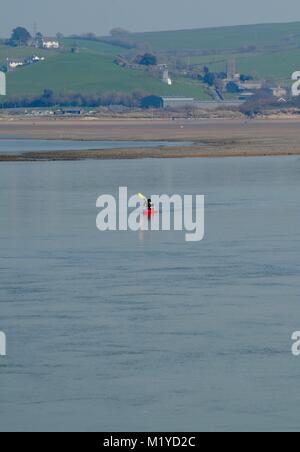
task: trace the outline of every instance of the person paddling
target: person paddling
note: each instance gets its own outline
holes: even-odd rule
[[[150,198],[148,198],[147,203],[147,207],[149,212],[151,212],[153,208],[152,199]]]
[[[144,212],[144,215],[148,216],[149,218],[156,214],[157,213],[154,209],[154,205],[152,202],[152,201],[151,197],[147,198],[141,193],[138,194],[139,198],[140,198],[144,200],[144,205],[146,209]]]

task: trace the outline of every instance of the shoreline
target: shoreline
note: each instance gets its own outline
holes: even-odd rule
[[[0,163],[9,162],[33,162],[66,161],[101,160],[122,160],[145,159],[162,159],[207,158],[252,157],[284,157],[300,155],[300,148],[296,149],[283,151],[278,149],[244,149],[226,148],[226,145],[222,148],[210,148],[201,146],[201,148],[194,147],[176,148],[167,148],[127,149],[96,150],[88,151],[64,151],[42,152],[29,152],[22,154],[0,155]]]
[[[0,162],[69,161],[92,159],[96,160],[117,159],[170,158],[196,158],[282,156],[300,155],[300,120],[237,120],[220,119],[190,120],[133,120],[99,119],[92,121],[88,121],[77,119],[66,119],[54,120],[44,119],[34,120],[26,118],[10,119],[0,121],[0,139],[60,140],[66,140],[86,142],[91,141],[134,141],[147,142],[151,141],[188,142],[192,145],[160,147],[125,149],[109,149],[101,150],[30,152],[15,154],[0,154]]]

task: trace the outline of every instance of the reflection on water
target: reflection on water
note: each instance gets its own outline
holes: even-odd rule
[[[293,157],[287,158],[114,161],[52,162],[0,165],[0,329],[7,333],[8,357],[0,360],[0,430],[100,430],[109,431],[138,430],[169,431],[261,429],[297,429],[300,398],[300,361],[292,357],[290,335],[300,328],[300,265],[299,192],[300,160]],[[206,194],[206,237],[202,243],[185,243],[181,232],[131,232],[101,233],[96,230],[96,198],[105,193],[116,195],[119,186],[128,186],[130,195],[141,191],[147,194]]]

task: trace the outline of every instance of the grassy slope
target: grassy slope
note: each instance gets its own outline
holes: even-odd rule
[[[113,57],[118,54],[124,54],[126,51],[126,49],[117,46],[113,46],[105,43],[93,41],[77,38],[63,38],[62,42],[66,51],[74,47],[79,47],[83,51],[87,52],[96,53],[105,56],[111,56]]]
[[[300,49],[296,49],[296,50],[274,53],[267,55],[262,55],[244,56],[237,59],[237,68],[242,73],[250,74],[254,76],[258,76],[265,79],[273,79],[280,83],[287,84],[291,84],[291,74],[295,71],[300,69]]]
[[[291,44],[296,45],[300,45],[300,22],[280,24],[264,24],[244,26],[227,27],[203,29],[162,32],[140,33],[132,35],[132,39],[138,42],[146,42],[150,44],[154,50],[201,50],[224,49],[229,49],[247,46],[262,46],[285,45]]]
[[[109,91],[131,92],[138,89],[160,95],[183,95],[196,97],[202,99],[209,99],[197,83],[185,80],[176,80],[173,87],[167,87],[158,80],[137,71],[120,68],[113,63],[114,55],[127,52],[122,48],[102,43],[72,38],[64,39],[65,53],[24,48],[14,49],[0,45],[0,62],[4,62],[6,57],[28,56],[34,53],[41,55],[46,55],[47,61],[36,65],[20,69],[13,73],[8,74],[8,95],[39,94],[46,88],[52,89],[57,92],[77,91],[84,93],[98,93]],[[237,54],[237,68],[239,72],[253,75],[259,78],[272,78],[276,81],[288,85],[292,71],[300,69],[300,49],[295,48],[300,45],[300,23],[291,23],[234,27],[166,32],[136,34],[132,35],[133,39],[150,43],[153,48],[160,50],[219,50],[216,54],[203,57],[191,57],[190,61],[201,64],[207,64],[213,62],[210,67],[215,70],[225,70],[228,53],[222,55],[221,51],[227,49],[235,49],[234,53],[238,47],[255,45],[261,48],[267,46],[281,46],[280,50],[263,49],[262,53]],[[69,52],[70,48],[76,45],[80,48],[80,53],[74,55]]]
[[[50,51],[39,49],[30,48],[24,47],[18,48],[14,48],[0,44],[0,65],[4,65],[6,63],[6,59],[9,58],[9,59],[14,58],[22,58],[29,57],[33,55],[48,57],[56,54],[58,53],[54,51]]]
[[[289,85],[292,72],[300,69],[300,22],[283,24],[268,24],[193,30],[187,30],[172,32],[142,33],[133,35],[135,41],[148,42],[156,50],[168,51],[173,50],[189,51],[216,50],[218,54],[199,57],[191,57],[190,62],[209,65],[212,70],[221,71],[226,70],[226,60],[229,55],[220,53],[225,50],[230,50],[236,55],[238,72],[252,75],[257,78],[272,79],[278,83]],[[236,54],[238,48],[256,46],[261,52],[254,51],[250,53]]]
[[[292,50],[288,50],[275,52],[256,54],[235,54],[237,70],[240,73],[252,75],[255,78],[272,80],[287,85],[291,83],[291,74],[295,71],[300,69],[300,49],[296,49]],[[226,71],[227,58],[226,55],[214,55],[216,56],[194,57],[190,59],[190,62],[201,65],[207,65],[214,71]]]
[[[0,62],[4,63],[7,57],[24,57],[34,54],[45,56],[47,60],[38,64],[21,68],[14,72],[8,74],[7,81],[8,96],[37,95],[41,94],[45,88],[61,93],[73,91],[85,94],[99,93],[114,91],[129,93],[135,90],[140,90],[159,95],[184,95],[193,96],[200,99],[209,99],[199,84],[184,80],[177,80],[173,87],[168,87],[156,79],[141,72],[121,68],[113,63],[114,56],[126,52],[123,48],[102,43],[73,38],[63,39],[64,52],[38,50],[27,48],[13,48],[0,45]],[[80,54],[70,54],[70,47],[79,46]]]
[[[198,98],[207,98],[199,84],[194,83],[187,81],[176,81],[173,87],[168,87],[158,80],[146,75],[145,73],[122,68],[114,64],[112,58],[93,51],[86,51],[82,50],[79,54],[63,53],[50,57],[44,62],[34,65],[25,67],[8,74],[8,95],[39,94],[46,88],[60,93],[73,91],[83,93],[101,93],[109,91],[116,91],[128,93],[137,90],[144,90],[150,93],[161,95],[187,95],[194,96]]]

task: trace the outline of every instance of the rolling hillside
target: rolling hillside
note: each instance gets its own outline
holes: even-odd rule
[[[158,79],[138,70],[121,68],[113,62],[116,55],[125,54],[129,50],[110,44],[77,38],[64,38],[64,51],[47,51],[28,48],[12,48],[0,44],[0,66],[5,63],[6,58],[30,56],[35,53],[46,57],[46,61],[35,65],[25,67],[8,74],[8,97],[14,96],[40,95],[44,89],[51,89],[57,93],[76,92],[93,94],[111,91],[127,93],[137,90],[159,95],[183,95],[205,100],[210,99],[205,90],[198,82],[186,79],[175,79],[172,87],[166,86]],[[201,66],[208,65],[213,71],[225,71],[228,57],[235,56],[238,72],[248,74],[260,79],[272,80],[277,84],[289,85],[292,71],[300,70],[300,23],[290,23],[288,24],[274,24],[175,31],[131,34],[129,39],[137,44],[146,43],[160,55],[161,60],[171,55],[179,58],[187,63]],[[79,53],[71,54],[71,47],[78,47]]]
[[[0,51],[0,57],[3,63],[8,53],[10,57],[23,56],[38,53],[46,56],[46,61],[33,65],[20,68],[13,72],[8,73],[7,80],[8,97],[27,95],[40,95],[44,89],[50,89],[57,93],[78,92],[84,94],[102,93],[112,91],[128,93],[138,90],[159,95],[180,95],[191,96],[201,99],[209,99],[202,87],[197,83],[187,80],[177,80],[173,86],[169,87],[157,79],[143,72],[119,67],[113,62],[115,55],[123,53],[124,49],[102,43],[71,38],[63,40],[65,47],[63,52],[36,51],[28,48],[14,49],[1,46]],[[79,53],[72,54],[69,49],[75,45],[79,47]]]
[[[209,66],[214,71],[226,71],[226,63],[229,56],[236,57],[237,72],[248,74],[260,79],[272,80],[276,83],[290,85],[292,72],[300,69],[300,22],[281,24],[265,24],[217,28],[150,33],[140,33],[131,35],[135,42],[147,42],[154,50],[165,53],[175,52],[189,63]]]
[[[244,53],[232,53],[231,55],[236,58],[236,68],[239,73],[253,76],[256,79],[270,80],[280,84],[287,85],[291,85],[291,74],[295,71],[300,70],[300,48],[280,50],[269,52],[250,52],[246,54]],[[205,65],[209,66],[212,71],[218,72],[225,71],[229,55],[219,54],[215,55],[203,56],[186,58],[191,64]]]
[[[9,58],[21,58],[30,56],[34,54],[38,56],[42,56],[47,57],[55,55],[57,53],[54,51],[49,51],[41,49],[28,49],[27,47],[15,48],[14,48],[0,44],[0,66],[5,65],[6,63],[6,59]]]
[[[204,51],[211,50],[226,50],[252,46],[263,47],[267,47],[282,46],[286,47],[293,46],[300,46],[300,21],[295,23],[275,24],[264,24],[241,26],[224,27],[189,30],[141,33],[132,34],[130,38],[136,42],[147,42],[152,46],[153,50],[159,51],[167,51],[200,50]]]

